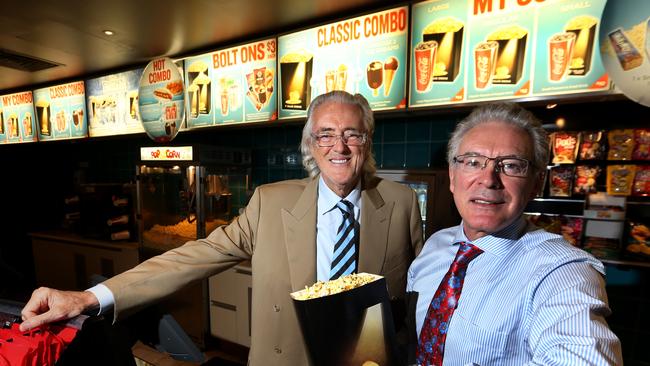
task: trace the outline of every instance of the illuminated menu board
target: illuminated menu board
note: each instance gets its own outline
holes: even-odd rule
[[[33,95],[31,91],[27,91],[6,95],[0,96],[0,144],[7,143],[33,142],[37,140],[34,114]]]
[[[343,90],[364,95],[374,111],[406,107],[406,84],[408,7],[399,7],[305,30],[279,37],[278,44],[280,82],[279,101],[280,118],[297,117],[304,117],[311,101],[317,96],[333,90]]]
[[[81,138],[86,137],[88,133],[87,128],[87,121],[85,99],[85,89],[83,81],[75,82],[34,90],[34,100],[36,115],[38,139],[42,141],[47,140],[55,140]]]
[[[265,121],[277,119],[276,39],[272,38],[185,59],[185,78],[187,89],[187,127],[191,128],[230,123]]]
[[[607,0],[565,0],[552,2],[540,9],[538,16],[536,59],[534,75],[533,93],[537,95],[546,94],[556,95],[565,93],[584,92],[606,89],[610,86],[609,78],[602,61],[598,47],[599,39],[600,18]]]
[[[474,101],[509,99],[545,95],[585,92],[608,89],[610,84],[596,48],[599,18],[606,0],[550,0],[544,1],[488,0],[475,1],[435,0],[414,4],[413,9],[409,106],[429,106]]]
[[[86,80],[86,97],[88,108],[88,117],[89,133],[90,137],[138,133],[144,132],[139,116],[138,105],[138,88],[143,69],[139,69],[92,79]]]
[[[410,105],[420,105],[443,104],[465,101],[465,69],[464,64],[468,31],[468,1],[436,1],[413,4],[411,47],[410,94]]]

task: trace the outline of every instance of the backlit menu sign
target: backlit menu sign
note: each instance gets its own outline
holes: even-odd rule
[[[277,40],[273,38],[217,51],[204,55],[189,58],[185,60],[185,77],[187,88],[187,128],[209,126],[216,124],[277,120],[276,54]]]
[[[176,147],[140,147],[140,157],[142,161],[191,161],[193,158],[193,150],[192,146],[180,146]]]
[[[534,95],[549,94],[557,94],[595,91],[609,88],[610,84],[607,72],[604,67],[598,47],[599,39],[600,18],[607,0],[564,0],[549,2],[539,9],[537,25],[537,40],[533,89]]]
[[[280,84],[279,101],[280,118],[295,117],[304,117],[311,101],[317,96],[333,90],[343,90],[353,93],[360,93],[367,98],[372,109],[379,110],[402,108],[406,106],[406,84],[408,7],[399,7],[282,36],[278,38]]]
[[[6,95],[0,96],[0,144],[7,143],[33,142],[37,140],[34,115],[33,96],[32,91],[27,91]]]
[[[85,101],[85,89],[83,81],[75,82],[34,90],[34,100],[36,115],[38,138],[40,140],[57,140],[66,139],[83,138],[87,136],[87,121]]]
[[[143,69],[139,69],[92,79],[86,80],[86,88],[88,111],[89,131],[90,137],[138,133],[145,132],[140,121],[138,107],[138,88]]]
[[[465,94],[465,46],[468,35],[468,1],[435,1],[413,4],[412,34],[411,39],[410,105],[420,105],[443,104],[463,101]]]
[[[167,142],[173,140],[179,132],[185,113],[185,97],[182,73],[177,64],[167,57],[151,60],[145,68],[139,81],[138,94],[138,113],[146,134],[153,140],[157,142]]]
[[[465,1],[443,0],[434,0],[413,5],[410,78],[411,82],[409,106],[422,106],[486,100],[509,99],[542,95],[552,95],[608,89],[610,85],[608,78],[596,49],[599,18],[606,0],[469,0]]]
[[[531,68],[533,57],[535,10],[536,4],[530,1],[527,6],[518,5],[517,1],[500,1],[505,4],[502,9],[496,5],[499,1],[493,1],[493,7],[482,6],[480,1],[472,1],[469,20],[471,25],[470,36],[467,45],[467,100],[489,100],[529,96],[531,92]]]

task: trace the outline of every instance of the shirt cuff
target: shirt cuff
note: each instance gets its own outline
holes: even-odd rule
[[[105,313],[114,306],[114,296],[112,292],[106,286],[102,284],[98,284],[86,290],[94,294],[98,300],[99,304],[99,312],[95,315],[100,315]]]

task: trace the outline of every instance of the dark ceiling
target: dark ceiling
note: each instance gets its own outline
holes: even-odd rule
[[[319,23],[383,8],[390,5],[391,1],[375,0],[183,0],[172,1],[162,0],[59,0],[22,0],[12,1],[4,0],[0,17],[0,65],[8,52],[43,60],[60,65],[45,70],[30,72],[0,66],[0,94],[27,89],[61,80],[83,77],[146,64],[150,59],[160,56],[176,57],[209,51],[247,41],[291,31]],[[102,32],[107,28],[116,33],[109,37]]]

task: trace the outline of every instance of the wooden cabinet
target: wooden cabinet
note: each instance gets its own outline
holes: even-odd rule
[[[249,262],[245,262],[217,275],[210,277],[209,282],[210,304],[210,329],[212,335],[250,348],[251,328],[252,274]]]
[[[138,244],[134,242],[109,242],[85,238],[75,234],[61,231],[62,232],[53,232],[31,233],[35,272],[37,285],[51,287],[63,290],[85,290],[91,286],[91,276],[98,275],[108,278],[125,271],[139,264]]]

